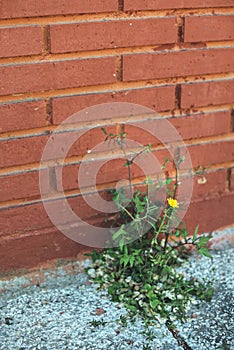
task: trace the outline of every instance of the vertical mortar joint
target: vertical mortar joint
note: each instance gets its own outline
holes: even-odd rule
[[[231,112],[231,132],[234,132],[234,109],[232,109]]]
[[[57,192],[57,183],[56,172],[54,167],[49,167],[49,188],[50,186],[49,190],[51,194],[52,193]]]
[[[118,81],[122,81],[123,79],[123,57],[122,55],[117,57],[116,66],[116,76]]]
[[[44,28],[44,51],[47,55],[48,54],[51,52],[51,46],[50,33],[50,29],[49,25],[46,25]]]
[[[232,188],[232,170],[230,167],[227,171],[227,188],[228,192],[231,192]]]
[[[45,102],[48,102],[46,103],[46,107],[47,119],[46,117],[47,122],[51,125],[53,124],[52,111],[52,103],[51,99],[49,99]]]
[[[180,109],[181,109],[181,84],[177,85],[176,84],[175,95],[175,108]]]
[[[123,123],[120,123],[116,124],[116,134],[122,135],[120,134],[124,133],[125,129],[125,125]]]
[[[184,42],[184,38],[185,24],[185,18],[180,16],[180,17],[177,18],[178,28],[178,41],[179,43],[183,43]]]
[[[118,0],[118,9],[119,11],[123,11],[124,9],[124,0]]]

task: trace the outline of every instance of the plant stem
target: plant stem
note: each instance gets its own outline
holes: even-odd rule
[[[152,243],[153,243],[157,240],[158,236],[160,233],[162,228],[163,228],[165,221],[167,217],[167,213],[165,212],[164,211],[164,215],[160,225],[157,231],[154,239],[152,239]]]
[[[120,146],[124,155],[125,159],[126,159],[126,163],[128,171],[129,188],[130,190],[130,197],[132,200],[133,196],[132,182],[131,177],[131,169],[132,161],[129,161],[128,157],[127,156],[126,151],[125,151],[123,142],[121,142]],[[131,207],[133,206],[131,203]]]
[[[176,198],[178,186],[178,165],[176,162],[175,167],[176,174],[175,178],[174,193],[174,198]]]

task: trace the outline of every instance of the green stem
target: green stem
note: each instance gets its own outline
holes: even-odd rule
[[[175,164],[176,165],[175,169],[176,167],[176,175],[175,179],[174,192],[174,199],[175,199],[177,195],[178,183],[178,166],[179,165]]]
[[[128,172],[128,177],[129,183],[130,195],[131,201],[133,197],[132,181],[131,178],[131,167],[132,161],[129,161],[129,160],[127,156],[126,152],[124,148],[124,144],[122,143],[120,146],[124,155],[124,158],[125,156]]]
[[[131,214],[125,207],[121,206],[121,208],[120,206],[121,210],[125,211],[130,218],[134,221],[135,219]]]
[[[156,235],[155,236],[152,240],[152,244],[153,244],[155,243],[157,239],[159,234],[160,234],[161,230],[163,227],[165,223],[167,216],[167,212],[164,212],[164,215],[158,230],[157,231]]]
[[[168,230],[165,235],[166,235],[165,242],[163,249],[164,253],[165,252],[168,244],[169,235]]]

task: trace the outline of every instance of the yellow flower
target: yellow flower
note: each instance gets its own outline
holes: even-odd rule
[[[173,208],[178,208],[179,206],[178,201],[177,200],[170,197],[170,198],[167,199],[169,205]]]

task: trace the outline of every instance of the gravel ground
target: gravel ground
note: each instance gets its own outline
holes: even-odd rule
[[[81,262],[73,262],[66,266],[43,272],[43,283],[41,276],[42,272],[0,281],[0,290],[2,290],[0,305],[0,350],[87,350],[91,349],[100,350],[142,350],[147,343],[147,335],[143,322],[139,319],[133,323],[129,322],[126,328],[117,320],[128,313],[125,309],[110,301],[105,291],[97,291],[95,285],[89,284],[87,276],[80,271],[80,267],[88,265],[90,261]],[[194,276],[200,278],[214,278],[215,293],[211,302],[200,302],[192,306],[190,312],[191,318],[184,324],[177,323],[177,329],[179,333],[179,339],[175,339],[163,323],[152,329],[155,335],[154,340],[150,342],[151,349],[156,350],[207,350],[215,350],[219,349],[228,350],[234,350],[234,324],[233,293],[234,288],[233,275],[233,266],[234,248],[226,241],[222,241],[222,246],[212,251],[213,259],[194,255],[181,269],[189,276]],[[228,229],[224,234],[233,234],[234,229]]]

